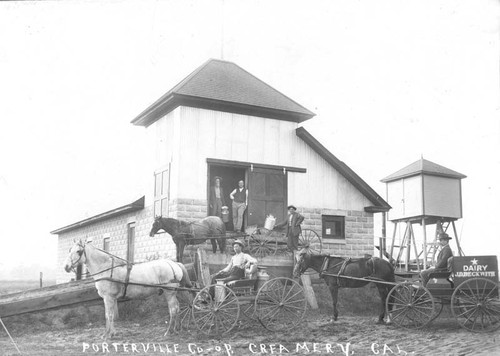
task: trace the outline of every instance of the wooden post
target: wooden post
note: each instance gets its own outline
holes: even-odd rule
[[[423,269],[427,269],[427,253],[428,249],[427,244],[427,239],[426,230],[425,217],[422,217],[423,236]]]
[[[302,274],[301,276],[301,280],[305,295],[306,298],[309,304],[312,309],[318,309],[318,305],[317,302],[311,282],[310,276],[306,274]]]
[[[457,244],[458,252],[460,256],[464,256],[464,254],[461,248],[457,233],[456,228],[454,221],[452,221],[452,226],[454,231],[456,243]]]
[[[40,272],[39,278],[40,284],[40,288],[44,287],[43,286],[43,272]]]
[[[198,277],[201,281],[204,287],[205,286],[209,286],[211,283],[211,277],[208,263],[205,261],[207,260],[206,256],[206,252],[204,249],[198,248],[196,254],[197,261],[196,263],[198,271]]]

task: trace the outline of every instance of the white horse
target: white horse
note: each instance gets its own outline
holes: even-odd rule
[[[112,255],[90,244],[85,244],[80,241],[75,243],[70,250],[64,266],[67,273],[80,264],[85,264],[88,270],[96,281],[95,285],[99,294],[103,299],[105,308],[106,328],[103,338],[115,336],[114,320],[118,317],[118,307],[117,298],[126,297],[132,299],[144,299],[152,295],[164,292],[166,296],[170,315],[170,321],[165,335],[169,334],[170,326],[175,331],[177,327],[177,315],[179,311],[179,303],[176,296],[178,286],[190,288],[192,287],[187,271],[183,264],[167,259],[160,259],[134,265],[118,257]],[[167,286],[167,289],[143,285],[156,285]]]

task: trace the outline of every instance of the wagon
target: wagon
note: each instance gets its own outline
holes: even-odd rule
[[[257,320],[266,330],[277,331],[292,328],[300,323],[303,318],[307,308],[307,303],[302,286],[292,279],[284,277],[278,277],[270,279],[256,278],[233,281],[226,284],[219,283],[206,286],[197,292],[192,302],[181,309],[180,318],[184,328],[188,323],[193,322],[197,329],[210,336],[226,334],[241,322],[244,315],[247,319]]]
[[[475,332],[490,332],[500,328],[500,307],[497,256],[464,256],[460,257],[453,257],[452,272],[447,271],[443,272],[438,271],[431,274],[426,287],[413,282],[405,282],[395,285],[390,292],[386,301],[386,310],[391,316],[392,322],[399,326],[407,328],[421,328],[427,325],[439,316],[444,305],[450,305],[453,315],[462,328]]]
[[[291,254],[287,249],[287,238],[281,231],[273,230],[269,230],[265,228],[253,226],[247,229],[247,233],[244,239],[247,243],[249,253],[253,256],[257,257],[261,257],[277,255],[286,255]],[[302,229],[301,233],[299,236],[299,250],[305,251],[312,254],[319,254],[322,250],[322,243],[320,237],[314,230],[308,229]]]

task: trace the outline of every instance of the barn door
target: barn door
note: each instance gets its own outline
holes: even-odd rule
[[[248,212],[248,225],[253,225],[264,226],[265,220],[267,215],[271,214],[279,221],[283,221],[286,213],[287,187],[287,176],[282,170],[274,169],[255,168],[249,171],[248,176],[248,189],[249,193]]]

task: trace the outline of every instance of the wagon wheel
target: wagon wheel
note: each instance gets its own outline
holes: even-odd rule
[[[258,228],[250,235],[248,243],[249,245],[249,253],[253,256],[258,257],[262,257],[271,255],[275,255],[277,248],[277,240],[275,235],[272,230],[268,230],[263,228]]]
[[[439,302],[435,302],[435,307],[434,312],[430,321],[428,322],[431,322],[437,318],[441,314],[444,307],[444,303],[442,300]]]
[[[238,300],[234,292],[224,285],[212,285],[202,289],[196,296],[193,301],[192,308],[192,313],[193,319],[197,328],[204,333],[211,336],[222,335],[232,330],[237,323],[239,317],[240,309]]]
[[[268,281],[260,288],[255,299],[255,306],[256,314],[260,323],[267,329],[273,331],[278,331],[286,329],[290,329],[298,325],[303,318],[307,307],[307,302],[305,297],[303,288],[295,281],[289,278],[279,277]]]
[[[320,254],[322,250],[322,243],[320,238],[318,234],[313,230],[305,229],[301,231],[298,242],[299,244],[299,250],[304,251],[309,254]]]
[[[257,316],[256,312],[255,305],[254,303],[245,303],[240,305],[241,307],[241,312],[248,318],[252,320],[257,320]]]
[[[461,283],[455,290],[452,296],[451,306],[454,317],[456,318],[461,327],[474,332],[490,332],[500,328],[500,303],[498,285],[493,281],[483,278],[472,278]]]
[[[398,284],[392,288],[387,297],[386,302],[386,312],[391,315],[392,322],[401,327],[410,328],[420,328],[428,324],[437,316],[434,307],[434,301],[432,296],[428,289],[422,286],[415,285],[410,282]],[[392,311],[388,310],[392,304]]]
[[[190,327],[193,319],[192,318],[192,305],[181,305],[178,315],[178,322],[180,326],[181,330],[189,330]]]

